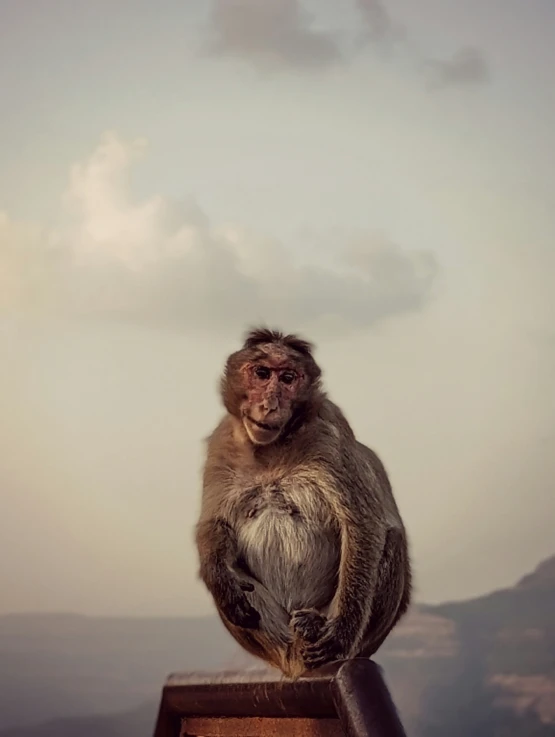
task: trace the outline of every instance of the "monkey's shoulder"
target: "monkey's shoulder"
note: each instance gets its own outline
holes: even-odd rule
[[[375,466],[383,466],[382,462],[377,453],[370,447],[358,440],[346,416],[340,407],[327,397],[326,397],[321,406],[318,416],[322,428],[326,428],[327,432],[332,434],[344,444],[348,445],[356,455]]]
[[[325,428],[327,432],[334,436],[336,439],[351,442],[355,442],[355,436],[350,424],[345,415],[339,406],[326,396],[321,403],[318,413],[318,419],[321,430]]]
[[[336,502],[351,509],[366,510],[371,516],[381,520],[388,528],[403,529],[403,524],[385,465],[376,451],[357,439],[348,421],[339,406],[326,398],[319,412],[320,434],[324,439],[324,447],[329,458],[335,457],[336,461],[328,467],[330,475],[335,480]]]
[[[323,430],[325,434],[334,436],[339,442],[343,450],[347,447],[354,458],[364,464],[368,464],[377,470],[381,473],[385,473],[385,467],[377,452],[365,444],[358,440],[349,422],[340,407],[328,398],[326,397],[321,406],[318,416],[320,423],[321,431]]]
[[[225,414],[211,431],[204,439],[205,444],[209,449],[216,444],[233,438],[233,419],[229,414]]]
[[[235,418],[227,414],[220,421],[212,431],[205,439],[205,465],[233,465],[241,463],[244,456],[251,455],[249,448]]]

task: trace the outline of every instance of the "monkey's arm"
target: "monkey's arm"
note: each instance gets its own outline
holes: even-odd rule
[[[337,589],[327,619],[314,611],[301,610],[293,615],[292,625],[305,642],[302,648],[303,659],[307,668],[314,668],[335,660],[350,657],[359,647],[371,616],[373,600],[377,586],[379,566],[386,539],[386,525],[378,499],[372,499],[367,480],[354,469],[349,472],[350,482],[347,489],[335,483],[333,505],[341,528],[341,554]]]
[[[341,555],[338,586],[331,608],[330,633],[339,643],[342,657],[349,657],[360,644],[371,615],[374,596],[377,586],[380,561],[383,553],[386,537],[385,525],[379,517],[372,519],[372,515],[362,514],[358,519],[343,518],[341,528]]]
[[[361,537],[360,526],[346,524],[342,530],[342,547],[338,586],[330,611],[330,617],[326,618],[313,610],[302,610],[293,614],[292,625],[305,641],[302,648],[303,660],[307,668],[315,668],[335,660],[344,659],[352,656],[360,645],[370,619],[374,596],[377,586],[379,563],[383,548],[382,535],[377,536],[369,545],[368,537]]]
[[[253,590],[254,586],[231,569],[237,558],[237,543],[234,529],[222,518],[216,517],[208,519],[200,519],[196,529],[196,541],[200,559],[200,576],[213,597],[216,606],[229,622],[243,628],[257,628],[261,616],[250,604],[244,592]]]

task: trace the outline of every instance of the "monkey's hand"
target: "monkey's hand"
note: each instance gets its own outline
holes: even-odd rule
[[[343,625],[340,619],[333,619],[329,620],[315,612],[305,610],[297,613],[301,616],[297,619],[295,612],[295,625],[299,621],[298,631],[304,641],[300,649],[305,667],[310,670],[323,666],[331,662],[347,658],[351,649],[350,638],[347,630]],[[304,635],[300,634],[304,631]]]
[[[230,575],[221,578],[218,584],[218,589],[215,599],[222,613],[229,622],[236,626],[247,629],[257,629],[260,622],[260,615],[258,611],[252,607],[244,591],[250,591],[254,590],[254,586],[241,578]]]
[[[328,620],[315,609],[302,609],[293,611],[290,622],[290,626],[294,634],[306,643],[314,643],[318,641],[322,635]]]

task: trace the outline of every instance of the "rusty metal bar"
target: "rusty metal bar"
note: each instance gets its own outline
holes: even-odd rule
[[[255,733],[263,737],[278,735],[310,735],[314,737],[335,734],[347,737],[406,737],[378,665],[370,660],[360,658],[341,662],[306,675],[295,681],[288,680],[267,671],[175,674],[168,678],[163,690],[154,737],[177,737],[195,734],[193,730],[204,729],[207,737],[214,735],[234,735],[244,737]]]
[[[332,685],[337,712],[345,733],[349,737],[406,737],[402,724],[378,666],[370,660],[356,659],[346,662],[338,671]]]
[[[337,719],[330,719],[314,720],[310,719],[253,717],[231,718],[188,717],[183,720],[181,730],[181,737],[243,737],[343,737],[344,733]]]

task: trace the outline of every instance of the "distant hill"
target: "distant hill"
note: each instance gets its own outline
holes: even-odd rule
[[[153,703],[148,703],[126,714],[110,715],[106,716],[80,717],[53,720],[39,725],[24,727],[17,727],[1,732],[2,737],[134,737],[138,735],[152,736],[154,729],[157,705]]]
[[[432,607],[419,607],[398,627],[379,653],[379,661],[383,664],[393,695],[413,733],[423,737],[555,737],[555,556],[545,561],[531,574],[522,579],[515,587],[463,602],[448,603]]]
[[[415,607],[396,629],[377,656],[381,665],[410,737],[555,737],[555,557],[546,561],[514,587],[468,601]],[[0,617],[0,720],[13,727],[0,732],[0,737],[129,737],[150,737],[163,681],[170,671],[200,668],[210,670],[247,662],[216,618],[189,620],[108,619],[79,617]],[[51,720],[62,715],[76,717]]]
[[[216,617],[174,619],[120,618],[89,617],[76,615],[0,615],[0,731],[8,727],[31,725],[61,717],[108,714],[131,711],[145,701],[154,701],[168,672],[183,669],[218,668],[236,653],[236,646]]]

